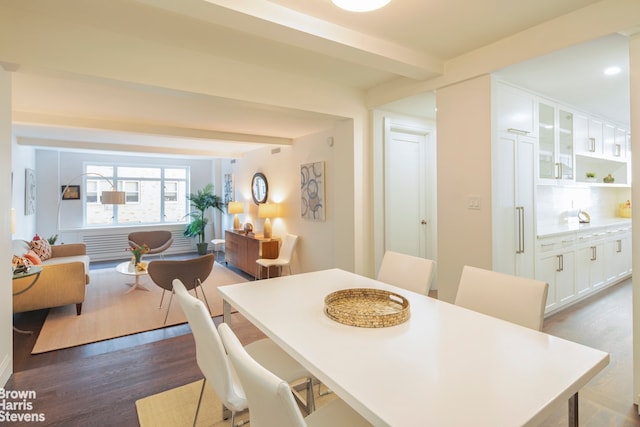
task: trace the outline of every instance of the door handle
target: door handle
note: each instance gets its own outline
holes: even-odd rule
[[[591,246],[592,256],[590,260],[593,261],[595,261],[597,258],[597,247],[595,246]]]
[[[562,272],[563,270],[563,255],[561,254],[562,255],[557,255],[558,265],[558,266],[556,270],[558,272]]]
[[[422,224],[420,225],[426,225],[427,223],[428,222],[424,219],[422,219],[420,223]]]
[[[518,237],[518,242],[516,252],[517,254],[521,254],[525,252],[524,231],[524,208],[525,207],[521,206],[516,207],[517,219],[517,223],[518,231],[517,229]]]

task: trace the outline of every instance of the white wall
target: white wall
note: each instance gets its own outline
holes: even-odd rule
[[[469,265],[488,269],[492,269],[491,166],[491,76],[485,75],[437,91],[437,121],[438,137],[437,160],[438,167],[437,176],[438,260],[438,298],[448,302],[454,301],[463,265]],[[468,210],[468,196],[480,197],[481,205],[480,210]]]
[[[245,202],[245,214],[240,215],[241,223],[251,222],[258,233],[262,233],[264,220],[257,217],[257,206],[251,198],[250,187],[253,174],[261,171],[267,178],[269,189],[268,202],[284,204],[284,217],[272,220],[273,236],[281,237],[288,233],[295,234],[300,237],[293,263],[293,272],[297,273],[337,267],[353,271],[354,267],[353,208],[353,167],[344,166],[339,157],[344,155],[339,153],[351,144],[352,134],[349,123],[340,122],[332,129],[297,139],[291,147],[281,147],[279,153],[272,153],[270,149],[257,150],[246,155],[229,168],[234,175],[236,200]],[[300,164],[325,161],[325,196],[326,200],[325,221],[313,221],[302,219],[300,213]],[[328,138],[333,138],[333,147],[328,144]],[[227,226],[231,227],[231,218],[227,218]],[[351,230],[346,232],[340,230]]]
[[[11,125],[11,73],[7,72],[0,65],[0,149],[3,154],[0,158],[0,198],[4,201],[0,210],[0,257],[4,262],[4,272],[1,277],[0,292],[0,384],[5,385],[13,371],[13,346],[12,317],[13,313],[12,302],[12,276],[9,264],[12,255],[11,250],[11,223],[10,219],[11,205],[8,201],[12,200],[11,175],[12,168]]]
[[[30,240],[35,233],[36,225],[36,214],[25,216],[25,170],[28,168],[36,171],[35,150],[29,147],[23,147],[17,144],[14,137],[11,149],[13,180],[12,206],[15,210],[16,222],[16,230],[12,238],[19,239]],[[36,196],[36,204],[38,200]]]

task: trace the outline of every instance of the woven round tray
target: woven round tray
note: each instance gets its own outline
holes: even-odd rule
[[[405,322],[410,316],[409,301],[400,295],[387,291],[375,289],[361,288],[347,289],[334,292],[325,297],[325,312],[331,319],[344,324],[361,327],[376,328],[393,326]]]

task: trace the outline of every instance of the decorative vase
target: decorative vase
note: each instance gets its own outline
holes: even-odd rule
[[[204,255],[207,253],[208,247],[208,243],[206,242],[202,242],[204,243],[198,243],[196,244],[197,248],[197,251],[198,255]]]

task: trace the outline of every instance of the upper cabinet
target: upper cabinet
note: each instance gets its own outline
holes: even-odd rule
[[[574,141],[576,172],[576,182],[596,183],[600,185],[630,185],[630,173],[628,148],[629,134],[626,130],[600,119],[576,113],[574,120]],[[603,181],[606,176],[608,182]],[[613,180],[609,179],[610,174]]]
[[[531,136],[536,134],[535,117],[535,107],[536,103],[534,97],[530,94],[512,87],[504,85],[498,85],[497,98],[497,104],[498,108],[496,109],[498,130],[528,135]]]
[[[574,162],[573,143],[574,139],[573,122],[573,114],[551,103],[540,101],[538,104],[538,124],[539,142],[538,146],[539,170],[539,178],[544,181],[569,180],[574,180]]]
[[[497,137],[504,132],[532,137],[536,142],[536,175],[538,184],[557,185],[572,183],[582,183],[603,186],[629,186],[631,182],[631,169],[630,134],[628,130],[599,117],[593,116],[502,82],[498,82],[495,86],[493,110]]]

